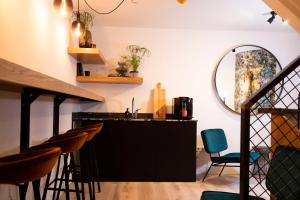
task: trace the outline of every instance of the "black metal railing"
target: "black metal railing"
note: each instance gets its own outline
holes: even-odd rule
[[[249,199],[249,195],[259,197],[266,199],[274,199],[273,196],[266,186],[266,179],[268,168],[276,147],[280,145],[285,145],[300,148],[300,137],[299,120],[300,112],[299,108],[300,80],[300,55],[286,67],[271,81],[259,90],[244,103],[242,104],[241,115],[241,151],[240,186],[241,199],[245,200]],[[249,166],[249,151],[259,151],[261,155],[257,164],[253,166]],[[299,191],[290,191],[291,196],[287,196],[286,199],[293,199],[293,195],[299,195],[294,193]],[[278,181],[281,181],[279,177]]]

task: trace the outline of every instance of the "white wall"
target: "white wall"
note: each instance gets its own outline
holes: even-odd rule
[[[162,87],[166,89],[167,104],[171,106],[171,98],[181,96],[188,96],[194,98],[194,119],[198,119],[198,133],[203,129],[219,127],[224,129],[228,137],[229,143],[231,150],[239,150],[240,136],[240,116],[226,110],[219,102],[215,96],[212,87],[212,77],[213,71],[219,59],[223,54],[228,49],[239,44],[254,44],[264,47],[273,53],[284,66],[300,54],[300,38],[298,34],[294,33],[266,32],[213,31],[182,30],[170,29],[119,28],[115,27],[93,27],[92,33],[94,41],[103,52],[109,63],[116,64],[121,55],[126,54],[125,47],[129,44],[136,44],[144,46],[150,49],[152,53],[150,57],[145,58],[144,62],[140,69],[140,76],[144,78],[144,83],[139,85],[87,84],[80,84],[81,86],[92,90],[106,97],[106,103],[98,106],[94,106],[90,104],[83,105],[82,109],[86,111],[109,112],[124,112],[126,108],[131,106],[131,98],[135,97],[135,104],[137,108],[141,108],[141,112],[152,113],[151,92],[157,82],[162,82]],[[105,71],[109,71],[110,66],[94,66],[94,70]],[[167,112],[171,112],[170,108]]]
[[[0,57],[48,75],[70,83],[75,85],[76,66],[75,61],[71,59],[67,52],[67,48],[69,40],[69,21],[60,17],[53,9],[53,1],[29,0],[0,0]],[[20,93],[4,91],[0,91],[0,129],[0,156],[18,152],[19,148],[20,120]],[[31,137],[31,145],[39,143],[52,135],[53,97],[39,97],[31,106],[31,127],[30,131]],[[61,105],[60,118],[60,131],[65,131],[71,127],[71,115],[72,111],[78,111],[79,105],[73,101],[68,100]],[[0,199],[17,199],[18,191],[18,187],[0,185]],[[27,194],[31,196],[31,191]]]

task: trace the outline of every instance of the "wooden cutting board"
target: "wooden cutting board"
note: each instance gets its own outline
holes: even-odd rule
[[[162,89],[161,87],[161,83],[157,83],[156,87],[153,91],[153,119],[165,119],[166,117],[166,104],[165,89]]]

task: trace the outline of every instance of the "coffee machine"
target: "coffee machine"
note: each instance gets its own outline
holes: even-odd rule
[[[179,119],[192,119],[193,115],[193,99],[188,97],[175,97],[177,98],[173,98],[173,114],[174,118]]]

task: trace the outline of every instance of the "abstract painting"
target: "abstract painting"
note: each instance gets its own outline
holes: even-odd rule
[[[241,104],[265,84],[275,76],[276,72],[276,65],[277,61],[275,57],[267,51],[263,49],[257,50],[252,50],[240,52],[236,54],[235,69],[235,82],[234,105],[234,110],[240,113],[241,109]],[[274,100],[275,96],[274,95],[266,99],[261,100],[260,104],[264,107],[269,107]]]

